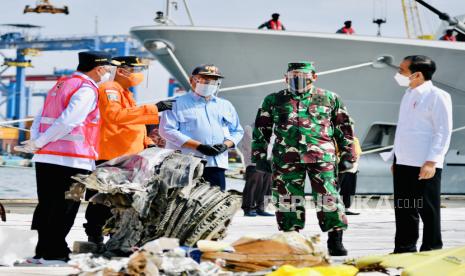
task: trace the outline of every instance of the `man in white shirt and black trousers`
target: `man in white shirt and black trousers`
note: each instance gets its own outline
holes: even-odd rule
[[[392,167],[394,182],[394,199],[396,224],[395,245],[394,253],[417,252],[416,244],[419,237],[419,219],[423,220],[423,240],[419,251],[428,251],[442,248],[440,212],[441,174],[445,156],[449,148],[452,131],[452,104],[450,94],[434,86],[431,80],[436,68],[435,62],[429,57],[418,55],[404,57],[395,79],[399,85],[408,87],[401,101],[399,115],[394,144],[394,163]]]
[[[79,208],[79,203],[65,199],[65,193],[74,181],[70,178],[77,174],[88,174],[95,169],[95,161],[98,157],[98,138],[100,132],[97,83],[108,80],[113,70],[111,56],[105,52],[90,51],[79,53],[79,64],[76,72],[69,76],[59,79],[55,85],[48,93],[43,107],[34,121],[31,131],[31,140],[25,141],[18,150],[34,153],[33,161],[35,162],[38,199],[38,204],[34,212],[31,229],[38,231],[38,240],[35,256],[26,260],[29,264],[44,265],[56,265],[65,264],[69,259],[70,250],[65,239],[73,224]]]

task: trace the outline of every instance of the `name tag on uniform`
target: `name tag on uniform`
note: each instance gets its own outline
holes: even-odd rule
[[[107,95],[107,99],[110,101],[118,101],[118,91],[114,90],[113,90],[107,89],[109,90],[105,90],[105,91]]]

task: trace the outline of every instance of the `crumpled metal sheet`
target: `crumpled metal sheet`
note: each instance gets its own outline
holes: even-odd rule
[[[93,197],[90,201],[111,205],[113,216],[107,223],[104,230],[112,236],[104,248],[106,256],[127,256],[131,253],[133,248],[142,246],[148,242],[164,237],[178,238],[182,244],[191,246],[201,239],[220,239],[224,237],[226,230],[234,214],[240,207],[240,196],[221,191],[218,187],[211,186],[201,178],[203,171],[202,160],[193,156],[156,148],[150,148],[136,155],[123,156],[100,165],[90,176],[78,176],[74,178],[89,188],[99,190],[98,194]]]
[[[94,172],[90,176],[86,175],[78,175],[73,178],[79,182],[84,183],[86,187],[104,193],[114,194],[118,193],[145,192],[147,184],[153,179],[155,167],[161,163],[166,157],[172,154],[175,150],[156,148],[149,148],[138,154],[132,155],[126,155],[113,159],[98,166]]]

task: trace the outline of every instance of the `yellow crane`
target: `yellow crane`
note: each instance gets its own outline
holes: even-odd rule
[[[38,0],[35,7],[31,7],[28,5],[26,5],[23,12],[26,13],[45,13],[56,14],[60,14],[60,13],[68,15],[69,14],[69,10],[67,6],[65,6],[61,8],[55,7],[55,6],[51,4],[49,0]]]
[[[402,0],[402,10],[403,10],[406,32],[408,38],[417,38],[421,39],[432,40],[436,38],[431,34],[425,33],[422,25],[420,13],[418,7],[416,0]]]

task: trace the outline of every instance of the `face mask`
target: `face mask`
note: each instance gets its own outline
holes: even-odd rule
[[[143,82],[144,78],[144,74],[142,73],[131,73],[129,77],[130,85],[132,87],[136,86]]]
[[[403,75],[399,73],[395,73],[397,74],[394,76],[394,78],[400,87],[408,87],[410,85],[410,81],[409,77]]]
[[[194,92],[204,97],[206,97],[214,95],[218,90],[218,85],[206,84],[196,83],[195,89]]]
[[[288,88],[291,92],[298,93],[303,93],[308,91],[309,90],[308,87],[313,81],[313,79],[309,78],[293,76],[293,77],[288,78]]]

